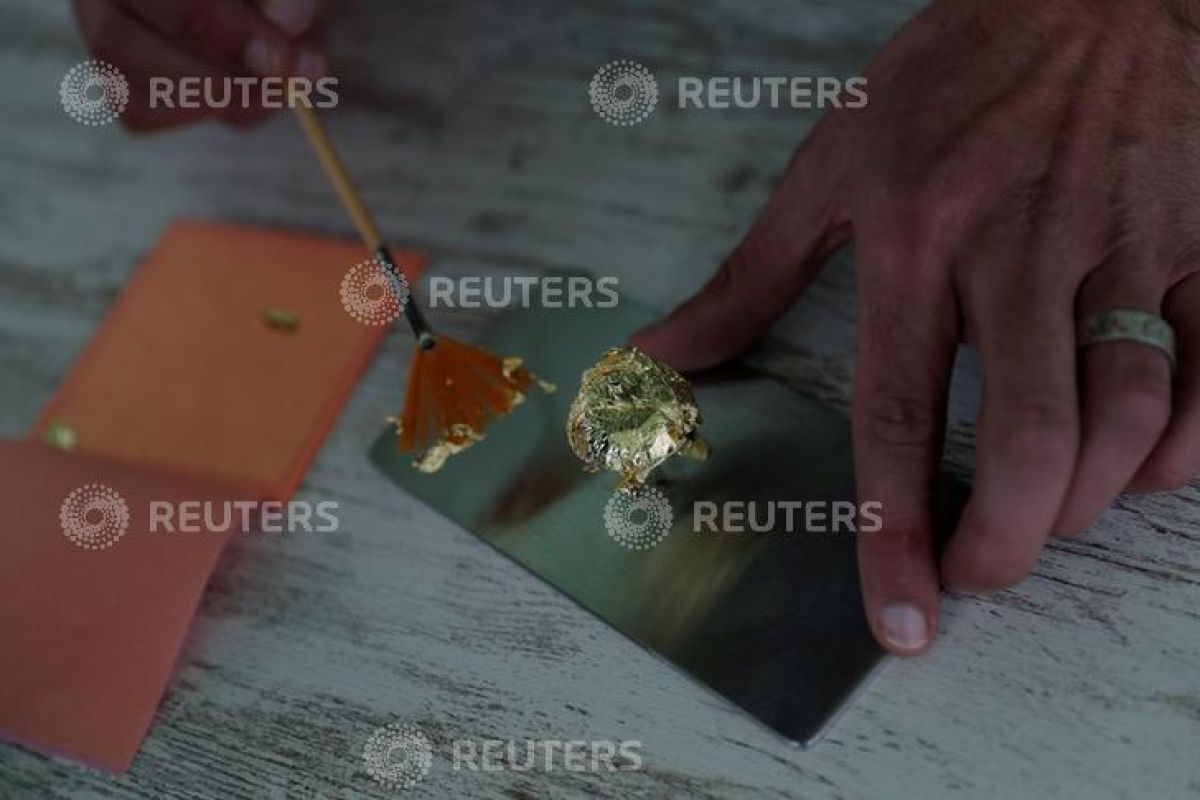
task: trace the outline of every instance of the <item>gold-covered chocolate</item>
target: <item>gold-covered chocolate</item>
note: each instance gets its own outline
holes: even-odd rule
[[[677,371],[631,346],[609,349],[595,365],[583,373],[579,393],[572,404],[567,421],[567,432],[570,445],[588,471],[611,470],[622,476],[617,489],[633,489],[643,484],[651,471],[673,455],[679,454],[702,459],[708,455],[708,447],[696,433],[702,417],[689,384]]]

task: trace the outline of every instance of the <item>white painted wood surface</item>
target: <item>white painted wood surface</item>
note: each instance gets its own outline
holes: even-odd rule
[[[395,797],[368,778],[358,753],[372,729],[389,721],[415,722],[443,747],[452,738],[638,739],[644,743],[645,770],[615,774],[450,772],[443,761],[409,797],[1064,797],[1179,797],[1200,795],[1200,493],[1195,490],[1119,504],[1082,541],[1052,543],[1028,582],[991,598],[945,600],[942,635],[927,658],[890,664],[818,749],[801,753],[651,657],[482,544],[391,487],[365,462],[364,451],[400,398],[408,342],[397,330],[356,392],[309,474],[299,497],[341,502],[342,532],[322,538],[243,537],[231,547],[212,582],[164,703],[132,771],[117,779],[7,745],[0,748],[0,797]],[[912,0],[795,0],[696,3],[372,2],[351,3],[331,35],[343,105],[330,122],[392,239],[429,250],[439,269],[471,275],[570,267],[620,277],[622,293],[665,308],[689,294],[735,241],[815,116],[785,111],[687,112],[663,106],[642,126],[615,129],[594,118],[584,91],[593,70],[614,57],[641,59],[667,82],[682,74],[853,74],[917,6]],[[247,135],[211,127],[149,138],[78,126],[62,113],[56,91],[63,72],[85,56],[64,3],[8,0],[0,13],[0,435],[23,436],[147,248],[173,218],[188,215],[352,234],[292,121],[282,117]],[[848,259],[841,257],[776,332],[803,355],[786,366],[812,390],[844,411],[852,369],[853,284]],[[977,370],[969,358],[959,368],[950,454],[958,468],[970,465]],[[463,336],[484,329],[487,320],[455,319]]]

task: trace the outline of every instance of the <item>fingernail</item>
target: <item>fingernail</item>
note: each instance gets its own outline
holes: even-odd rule
[[[264,13],[285,31],[291,35],[297,35],[303,33],[313,22],[316,10],[316,0],[266,0],[263,7]]]
[[[248,68],[258,76],[276,76],[281,74],[283,65],[283,54],[280,48],[263,39],[254,39],[247,45],[244,55],[244,59]]]
[[[328,72],[328,63],[322,54],[311,51],[304,51],[297,59],[294,66],[294,74],[298,76],[308,78],[314,81],[326,76]]]
[[[924,614],[915,606],[908,604],[897,604],[883,607],[878,613],[878,623],[884,638],[891,647],[904,651],[918,651],[926,645],[928,638],[927,626]]]

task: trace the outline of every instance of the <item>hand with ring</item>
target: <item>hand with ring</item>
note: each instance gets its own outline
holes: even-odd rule
[[[1010,586],[1027,576],[1049,536],[1079,536],[1121,491],[1158,491],[1186,484],[1200,469],[1200,152],[1200,0],[937,0],[903,29],[868,69],[866,108],[836,110],[824,117],[799,148],[761,216],[703,290],[666,319],[634,337],[635,345],[682,370],[708,367],[741,352],[793,303],[829,253],[854,238],[858,287],[858,336],[852,418],[860,499],[883,502],[883,532],[858,537],[865,610],[881,644],[909,656],[926,650],[937,629],[939,585],[977,592]],[[958,528],[939,553],[931,539],[931,485],[942,450],[949,378],[959,341],[976,345],[986,372],[974,489]]]

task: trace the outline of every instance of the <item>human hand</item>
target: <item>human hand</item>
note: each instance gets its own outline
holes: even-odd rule
[[[152,77],[199,77],[222,87],[224,80],[242,76],[267,76],[294,75],[314,81],[327,75],[327,63],[320,40],[320,25],[331,3],[327,0],[97,0],[74,0],[75,14],[92,55],[118,67],[130,82],[130,100],[120,119],[129,129],[143,131],[177,126],[214,117],[237,127],[254,124],[272,113],[256,97],[246,108],[232,101],[226,108],[151,108],[148,88]]]
[[[633,343],[682,370],[708,367],[742,351],[793,303],[828,254],[853,236],[858,266],[858,334],[852,422],[860,500],[882,501],[884,529],[858,539],[865,608],[878,641],[892,651],[909,656],[926,650],[937,628],[939,584],[972,592],[1012,586],[1029,573],[1049,535],[1079,535],[1121,490],[1151,491],[1181,486],[1200,470],[1200,118],[1200,3],[1195,0],[938,0],[905,27],[867,70],[869,105],[827,114],[798,150],[763,213],[703,290],[661,322],[635,335]],[[986,371],[975,486],[960,525],[940,554],[931,538],[931,487],[940,460],[950,372],[960,338],[977,345]],[[1117,308],[1159,313],[1175,327],[1180,369],[1174,387],[1166,357],[1149,346],[1121,341],[1076,349],[1076,321]]]

